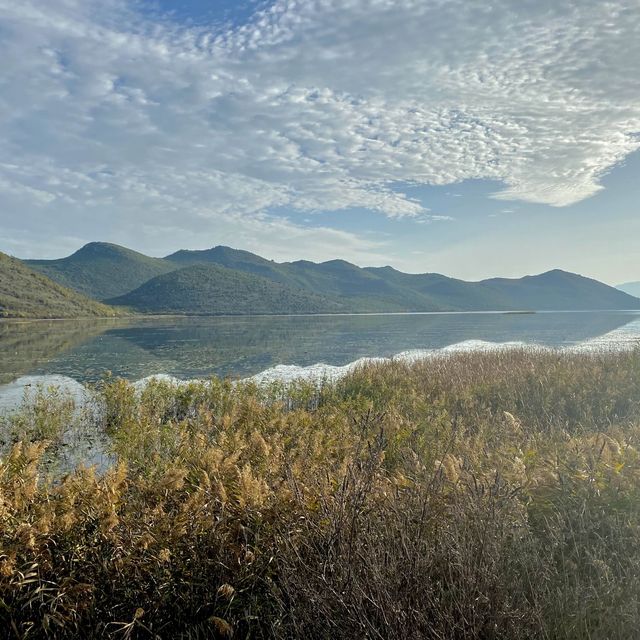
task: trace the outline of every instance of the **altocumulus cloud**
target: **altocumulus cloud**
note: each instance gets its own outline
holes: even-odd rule
[[[323,227],[307,228],[277,212],[363,208],[389,216],[429,220],[428,209],[403,193],[403,185],[454,183],[479,177],[500,181],[505,187],[494,197],[564,206],[595,194],[602,174],[640,146],[640,3],[623,0],[495,0],[278,0],[240,26],[186,27],[143,13],[137,3],[115,0],[0,0],[0,41],[4,58],[0,70],[0,231],[18,250],[56,241],[59,248],[118,229],[118,237],[157,247],[207,244],[203,237],[262,250],[276,258],[297,253],[319,258],[346,255],[369,263],[383,254],[385,245],[363,236]]]

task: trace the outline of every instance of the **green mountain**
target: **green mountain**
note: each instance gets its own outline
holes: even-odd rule
[[[387,312],[413,310],[441,310],[448,308],[429,296],[395,283],[388,282],[370,270],[361,268],[342,260],[334,260],[318,264],[304,260],[288,263],[277,263],[248,252],[220,246],[209,250],[199,251],[180,251],[164,259],[182,264],[218,264],[234,269],[259,275],[290,287],[310,292],[334,300],[337,305],[351,312]]]
[[[0,252],[0,318],[47,318],[98,317],[112,316],[118,314],[115,310],[64,287],[29,268],[19,260]]]
[[[334,260],[318,264],[307,261],[280,263],[266,260],[254,254],[225,247],[217,247],[204,251],[180,251],[164,259],[182,264],[219,264],[249,273],[257,273],[274,281],[317,294],[333,300],[349,312],[440,311],[536,310],[640,309],[640,300],[616,289],[592,279],[559,270],[517,279],[496,278],[478,282],[468,282],[433,273],[423,274],[406,274],[390,267],[362,268],[342,260]]]
[[[631,295],[636,297],[640,297],[640,282],[631,282],[623,284],[617,286],[617,290],[618,289]]]
[[[70,256],[55,260],[25,260],[26,264],[62,285],[97,300],[103,300],[127,293],[155,276],[175,270],[175,265],[158,258],[153,258],[129,249],[110,243],[94,242],[86,245]]]
[[[559,310],[596,310],[619,309],[640,309],[640,299],[593,279],[556,269],[536,276],[528,276],[518,279],[495,278],[478,283],[486,290],[490,290],[504,296],[512,309]]]
[[[266,278],[216,265],[196,264],[154,278],[128,294],[109,300],[111,304],[125,307],[142,313],[167,313],[213,315],[282,314],[329,312],[338,312],[346,310],[335,301],[272,281]]]
[[[296,283],[291,280],[283,265],[266,259],[244,250],[238,250],[223,246],[219,246],[206,250],[181,250],[164,258],[165,261],[173,263],[178,267],[188,266],[198,264],[214,264],[265,277],[269,279],[284,284],[292,285]]]
[[[90,243],[66,259],[27,262],[61,284],[96,298],[146,312],[212,314],[348,312],[551,310],[639,309],[640,300],[624,292],[588,278],[558,270],[517,279],[495,278],[477,282],[468,282],[435,273],[407,274],[389,267],[361,268],[341,259],[318,263],[303,260],[279,264],[249,252],[222,246],[200,251],[181,250],[164,258],[152,258],[120,246],[104,243]]]
[[[431,310],[472,310],[483,311],[505,309],[511,308],[509,300],[497,292],[487,290],[481,287],[475,282],[468,282],[435,273],[419,274],[409,274],[401,272],[387,266],[379,268],[365,268],[369,272],[374,274],[396,287],[402,287],[405,291],[417,293],[434,302]]]

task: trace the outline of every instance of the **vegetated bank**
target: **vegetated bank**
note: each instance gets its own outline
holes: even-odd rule
[[[63,318],[86,317],[111,317],[124,314],[121,310],[117,310],[86,297],[51,280],[45,276],[30,269],[21,261],[0,252],[0,318]]]
[[[366,366],[334,383],[315,386],[301,382],[266,386],[217,380],[180,386],[154,381],[139,394],[125,381],[107,379],[96,392],[101,411],[78,417],[67,398],[40,393],[28,408],[5,420],[0,485],[0,627],[14,637],[97,638],[505,638],[636,638],[640,599],[640,353],[578,355],[530,349],[443,356],[411,364],[395,362]],[[79,468],[61,477],[53,473],[55,460],[68,448],[70,424],[106,441],[114,457],[108,472]]]

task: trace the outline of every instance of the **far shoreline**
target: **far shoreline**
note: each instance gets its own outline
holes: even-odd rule
[[[85,316],[48,318],[44,317],[0,317],[0,323],[60,322],[71,321],[85,321],[89,320],[102,321],[156,320],[165,319],[202,319],[225,318],[243,318],[336,317],[362,317],[395,316],[488,315],[526,315],[572,313],[621,313],[640,314],[640,309],[613,309],[561,309],[539,310],[462,310],[440,311],[409,311],[379,312],[309,313],[289,314],[291,313],[253,314],[148,314],[138,313],[124,316]]]

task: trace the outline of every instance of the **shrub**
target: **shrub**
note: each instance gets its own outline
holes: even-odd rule
[[[522,350],[440,357],[411,364],[394,363],[364,366],[338,382],[259,385],[218,380],[184,384],[156,381],[140,392],[122,380],[107,379],[95,392],[99,410],[74,418],[58,394],[40,395],[3,425],[10,441],[1,456],[0,473],[0,629],[15,638],[303,638],[635,638],[640,598],[640,353],[577,355]],[[55,466],[64,436],[78,427],[103,438],[112,454],[104,468]]]

